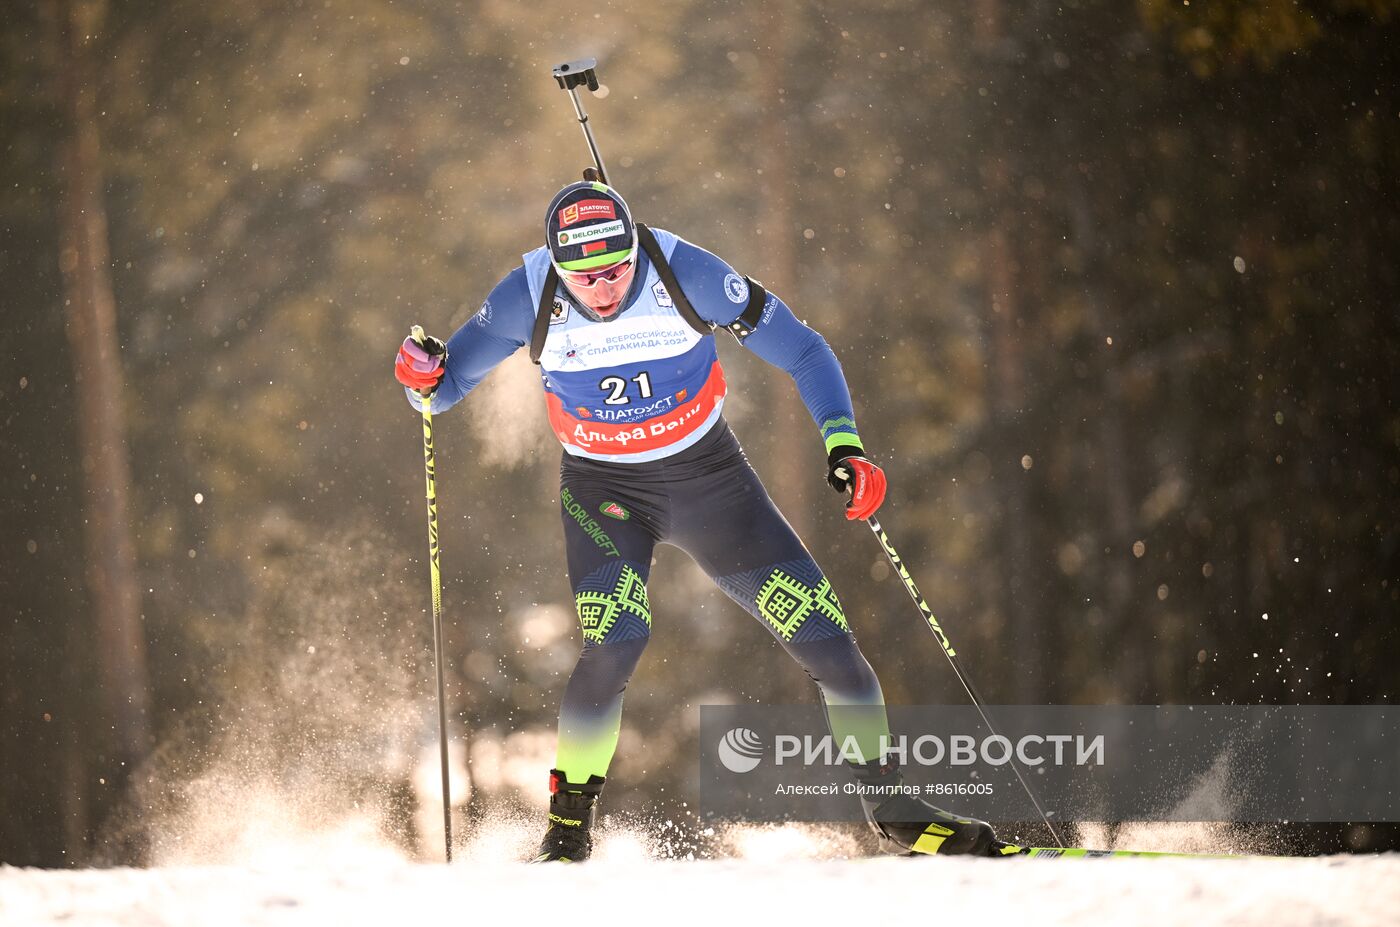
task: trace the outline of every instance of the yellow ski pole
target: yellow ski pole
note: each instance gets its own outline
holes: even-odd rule
[[[998,734],[986,711],[984,701],[961,664],[949,638],[923,597],[904,563],[878,520],[871,515],[866,522],[923,618],[925,623],[935,636],[955,674],[991,735]],[[1010,764],[1011,768],[1026,794],[1056,843],[1062,849],[1066,847],[1037,796],[1023,776],[1018,764],[1013,760]]]
[[[433,635],[437,701],[439,722],[442,798],[446,863],[452,862],[452,836],[448,741],[443,660],[443,645],[440,553],[435,484],[435,460],[433,438],[433,419],[431,405],[431,391],[423,391],[421,397],[428,520]],[[413,325],[410,336],[421,346],[428,350],[427,338],[421,326]]]

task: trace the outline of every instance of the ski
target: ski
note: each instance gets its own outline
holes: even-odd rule
[[[1066,848],[1024,847],[1013,845],[1007,845],[999,850],[1000,856],[1022,856],[1041,859],[1056,859],[1155,858],[1199,859],[1258,859],[1263,857],[1244,855],[1144,851],[1126,850],[1099,850],[1084,848]]]

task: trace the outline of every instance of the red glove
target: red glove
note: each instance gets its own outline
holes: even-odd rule
[[[394,371],[396,379],[405,386],[422,394],[434,392],[445,371],[443,365],[446,349],[442,341],[429,335],[421,345],[411,337],[405,339],[397,354]]]
[[[848,445],[833,449],[829,456],[828,482],[839,492],[851,491],[853,497],[846,504],[846,516],[848,520],[865,520],[874,515],[884,501],[887,488],[887,481],[883,470],[864,457],[862,450]]]

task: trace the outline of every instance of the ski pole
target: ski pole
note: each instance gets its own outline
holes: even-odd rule
[[[441,779],[446,863],[452,863],[452,839],[448,741],[443,661],[442,607],[439,539],[435,485],[435,462],[431,400],[431,391],[426,390],[421,392],[421,399],[428,520],[434,657],[439,728]],[[411,330],[411,338],[427,350],[427,340],[422,326],[414,325]]]
[[[980,716],[983,723],[993,736],[999,736],[985,709],[983,701],[970,678],[961,665],[954,648],[944,630],[919,591],[912,577],[877,519],[871,516],[867,523],[926,623],[938,641],[949,663]],[[1037,797],[1020,771],[1019,764],[1012,758],[1010,765],[1022,787],[1058,846],[1064,848],[1064,844]]]
[[[586,85],[590,91],[597,91],[599,87],[596,71],[597,59],[590,58],[565,63],[555,66],[551,72],[561,88],[568,92],[598,172],[598,179],[605,184],[609,183],[601,156],[589,123],[589,118],[577,95],[576,88],[581,85]]]

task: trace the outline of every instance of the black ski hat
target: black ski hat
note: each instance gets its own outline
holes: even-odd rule
[[[611,188],[599,182],[579,181],[566,186],[555,195],[549,206],[546,217],[546,233],[552,261],[559,270],[580,271],[608,265],[624,259],[635,251],[637,240],[630,212],[624,200]]]

